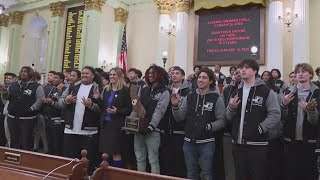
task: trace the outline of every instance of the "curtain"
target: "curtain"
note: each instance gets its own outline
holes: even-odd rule
[[[260,4],[264,6],[265,6],[265,0],[194,0],[194,11],[196,11],[202,9],[212,9],[218,7],[228,7],[234,5],[244,5],[252,3],[255,4]]]

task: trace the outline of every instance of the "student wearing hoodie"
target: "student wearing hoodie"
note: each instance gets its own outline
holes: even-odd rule
[[[318,133],[319,109],[320,102],[319,101],[320,91],[317,86],[312,83],[311,81],[313,77],[314,73],[312,66],[306,63],[296,64],[294,71],[296,75],[297,83],[285,91],[281,106],[281,113],[284,124],[284,138],[286,153],[285,151],[286,156],[287,178],[291,180],[299,180],[303,179],[314,180],[318,178],[318,175],[316,167],[316,156],[315,152],[316,146],[316,141]]]
[[[11,141],[11,147],[14,148],[26,150],[33,150],[33,129],[36,122],[38,111],[40,110],[42,103],[41,99],[44,97],[44,91],[40,84],[33,80],[32,76],[33,72],[32,67],[25,66],[21,68],[19,75],[19,80],[11,84],[8,90],[3,92],[4,95],[6,95],[9,101],[8,108],[8,125],[10,133]]]
[[[184,138],[185,134],[184,130],[185,122],[177,122],[174,118],[172,113],[171,112],[170,121],[170,135],[168,139],[169,143],[168,147],[170,152],[170,157],[168,161],[169,161],[167,169],[169,169],[170,173],[168,175],[185,178],[187,174],[184,157],[182,147],[183,149]],[[177,66],[175,66],[172,71],[172,78],[171,76],[172,83],[170,87],[172,93],[178,93],[180,96],[181,100],[182,100],[190,93],[191,89],[191,87],[187,81],[185,81],[185,74],[184,70]]]
[[[215,76],[213,71],[207,68],[204,68],[199,71],[198,82],[198,88],[186,96],[188,97],[181,99],[180,93],[173,93],[171,97],[171,101],[173,108],[173,114],[177,122],[181,121],[185,121],[185,134],[183,148],[187,171],[187,178],[192,179],[200,179],[200,175],[199,166],[201,169],[202,178],[209,180],[213,180],[213,161],[215,149],[215,140],[216,132],[225,126],[224,116],[225,118],[225,109],[223,99],[215,90]]]
[[[151,169],[151,173],[160,174],[159,156],[160,138],[160,132],[164,130],[168,127],[169,114],[170,92],[166,86],[168,85],[168,75],[166,71],[162,68],[155,65],[151,65],[147,70],[145,75],[146,81],[148,86],[141,89],[140,96],[140,100],[143,106],[146,111],[147,127],[139,127],[139,132],[135,134],[134,145],[135,152],[137,160],[137,167],[138,171],[146,172],[146,160],[147,154]]]
[[[246,59],[241,62],[239,66],[241,69],[241,76],[243,81],[240,85],[238,90],[233,95],[229,102],[226,112],[226,117],[229,122],[232,122],[232,133],[233,151],[236,173],[236,180],[247,180],[250,176],[252,180],[266,180],[266,164],[268,148],[268,132],[278,124],[280,120],[280,107],[275,93],[268,87],[265,84],[261,79],[257,78],[259,66],[255,60],[251,59]]]

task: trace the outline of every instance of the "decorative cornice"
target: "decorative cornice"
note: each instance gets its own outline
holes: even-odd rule
[[[65,4],[59,1],[59,2],[54,3],[50,3],[49,5],[50,9],[52,12],[52,17],[60,16],[63,17],[65,8]]]
[[[158,7],[159,13],[162,14],[166,14],[170,15],[171,14],[171,10],[175,3],[175,0],[154,0]]]
[[[122,8],[117,8],[114,10],[115,16],[115,20],[116,22],[119,21],[125,24],[127,20],[128,16],[128,11]]]
[[[23,15],[24,15],[23,13],[19,11],[17,11],[9,13],[9,16],[11,20],[11,24],[16,24],[21,25],[22,23]]]
[[[192,1],[193,0],[176,0],[176,4],[177,12],[187,12],[187,13],[189,12]]]
[[[0,14],[0,26],[7,27],[8,25],[9,20],[9,16],[2,14]]]
[[[84,0],[85,7],[85,11],[91,10],[95,10],[101,12],[102,10],[102,6],[105,4],[106,0]]]

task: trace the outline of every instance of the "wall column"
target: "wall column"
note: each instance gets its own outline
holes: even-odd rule
[[[65,8],[65,5],[61,2],[58,2],[54,3],[50,3],[49,6],[52,13],[52,16],[50,22],[49,29],[49,33],[47,50],[45,64],[46,62],[46,74],[51,70],[55,71],[60,72],[62,68],[62,51],[63,49],[61,45],[62,45],[63,38],[64,36],[64,32],[62,28],[63,26],[64,21],[63,17]]]
[[[168,33],[162,30],[161,27],[166,28],[168,27],[170,22],[170,18],[171,10],[174,5],[175,1],[173,0],[155,0],[155,2],[158,6],[159,14],[160,12],[159,19],[159,28],[158,39],[158,43],[155,60],[154,62],[156,65],[163,66],[163,64],[162,55],[163,51],[168,51],[169,49],[169,43],[168,39],[169,37]]]
[[[308,63],[310,62],[309,35],[309,0],[295,0],[294,5],[294,14],[298,14],[298,17],[294,19],[293,40],[293,68],[296,64],[301,63]]]
[[[113,67],[118,66],[119,66],[119,61],[121,52],[122,40],[124,28],[125,25],[128,17],[128,11],[122,8],[115,8],[114,10],[115,20],[114,27],[113,50],[113,56],[112,54],[113,59],[111,61]]]
[[[176,0],[177,13],[176,30],[175,48],[174,59],[174,66],[180,66],[186,73],[188,62],[187,64],[188,54],[188,26],[188,18],[189,18],[188,14],[192,0]]]
[[[283,74],[283,59],[284,61],[283,54],[283,25],[284,27],[283,21],[278,18],[279,16],[283,17],[283,2],[280,1],[282,0],[270,0],[269,7],[268,29],[267,53],[267,69],[270,70],[274,68],[275,68],[279,69]]]
[[[10,34],[9,37],[9,42],[8,57],[7,66],[8,64],[7,71],[14,73],[18,73],[20,69],[20,56],[21,48],[20,50],[22,35],[21,36],[22,25],[23,13],[18,11],[14,11],[16,12],[9,13],[9,18],[11,19],[11,23],[9,27]]]
[[[8,28],[9,16],[2,14],[0,16],[0,82],[3,82],[3,74],[5,73],[6,69],[6,65],[8,61],[8,40],[9,42],[8,33]]]
[[[81,40],[80,54],[79,63],[79,69],[81,69],[85,66],[88,65],[94,67],[98,67],[99,46],[100,42],[101,20],[102,15],[101,10],[102,6],[105,4],[105,0],[84,0],[85,8],[83,19],[82,31]]]

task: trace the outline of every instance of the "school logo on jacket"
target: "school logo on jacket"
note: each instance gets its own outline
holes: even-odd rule
[[[32,90],[28,89],[24,90],[24,93],[23,94],[30,96],[32,94]]]
[[[58,98],[59,93],[57,92],[56,91],[53,95],[52,94],[53,98]]]
[[[203,105],[203,110],[206,111],[212,111],[213,107],[213,103],[211,102],[205,102],[207,103]]]
[[[154,96],[152,99],[155,100],[159,100],[161,95],[160,91],[159,93],[158,93],[155,95]]]
[[[263,97],[259,96],[255,96],[255,97],[252,101],[252,105],[262,106],[263,102]]]

